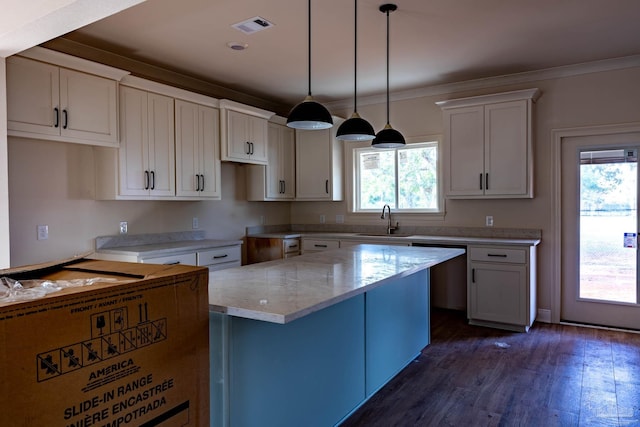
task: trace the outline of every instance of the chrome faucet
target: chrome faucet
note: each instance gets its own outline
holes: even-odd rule
[[[392,227],[391,216],[391,209],[389,205],[385,204],[383,207],[382,212],[381,219],[385,219],[385,210],[387,210],[388,211],[387,216],[388,221],[386,233],[388,234],[392,234],[392,232],[399,228],[399,224],[397,221],[395,227]]]

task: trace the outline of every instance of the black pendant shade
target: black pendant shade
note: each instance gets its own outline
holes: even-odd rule
[[[373,139],[375,136],[375,132],[371,124],[357,114],[357,0],[354,0],[354,111],[351,117],[342,123],[338,129],[335,137],[340,140],[351,141],[364,141]]]
[[[371,124],[364,119],[360,117],[358,113],[354,111],[354,112],[350,118],[341,124],[337,131],[336,138],[341,140],[352,141],[364,141],[373,139],[375,136],[375,132]]]
[[[289,113],[287,121],[287,126],[292,128],[301,129],[312,130],[327,129],[333,127],[333,121],[330,113],[324,106],[317,102],[316,103],[310,95],[305,98],[305,100],[294,107]]]
[[[325,107],[313,100],[311,92],[311,0],[308,0],[308,93],[307,97],[290,111],[287,121],[287,126],[293,128],[311,130],[327,129],[333,127],[333,121],[330,113]]]
[[[405,145],[405,140],[400,132],[391,127],[389,117],[389,67],[389,13],[398,9],[395,4],[382,4],[379,9],[382,12],[386,14],[387,20],[387,47],[386,51],[387,61],[386,104],[387,102],[387,122],[384,128],[376,134],[375,138],[372,142],[372,146],[379,148],[397,148]]]
[[[405,145],[405,140],[402,134],[398,131],[394,129],[388,124],[381,130],[377,133],[375,138],[372,142],[372,146],[379,148],[395,148],[400,147]]]

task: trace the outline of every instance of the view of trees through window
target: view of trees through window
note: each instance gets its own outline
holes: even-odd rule
[[[357,210],[378,210],[385,204],[389,204],[392,209],[399,210],[437,211],[439,207],[437,156],[437,143],[408,144],[405,148],[389,150],[376,150],[369,147],[357,150],[357,176],[359,192]]]
[[[580,298],[636,303],[636,250],[624,247],[624,233],[637,232],[637,161],[627,162],[619,158],[609,163],[605,161],[581,164],[580,172]]]

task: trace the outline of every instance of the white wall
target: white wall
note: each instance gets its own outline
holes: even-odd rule
[[[117,234],[120,221],[128,221],[129,233],[134,234],[191,230],[193,217],[198,217],[200,229],[205,230],[208,237],[220,239],[241,239],[245,233],[245,226],[260,225],[260,216],[265,216],[267,224],[289,223],[290,203],[246,202],[243,166],[226,163],[222,166],[222,201],[167,202],[159,201],[94,201],[93,149],[89,146],[9,137],[8,145],[9,161],[9,211],[12,242],[11,247],[11,265],[16,266],[59,259],[94,250],[95,236]],[[49,240],[37,241],[36,225],[49,225]]]
[[[535,106],[534,139],[535,199],[494,200],[446,200],[446,216],[442,219],[429,220],[423,215],[397,215],[393,218],[403,225],[460,226],[483,227],[485,215],[493,215],[495,227],[508,228],[530,228],[542,230],[542,242],[538,249],[538,307],[551,310],[553,286],[553,244],[556,239],[553,221],[553,194],[552,181],[553,149],[551,135],[553,129],[631,122],[640,122],[640,67],[620,70],[594,73],[564,78],[542,80],[525,84],[500,87],[478,91],[426,97],[391,103],[391,124],[407,137],[443,133],[441,111],[434,103],[439,100],[536,87],[541,88],[542,94]],[[345,202],[323,203],[319,201],[292,204],[291,219],[293,223],[319,223],[319,214],[325,214],[327,222],[335,222],[335,214],[345,215],[345,223],[358,223],[363,221],[361,217],[347,214]],[[358,106],[359,113],[373,124],[377,132],[384,125],[385,105]],[[369,223],[379,223],[382,231],[385,223],[373,214],[365,220]],[[351,114],[349,110],[332,112],[345,117]]]

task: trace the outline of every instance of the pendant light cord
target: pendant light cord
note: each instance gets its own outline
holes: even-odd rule
[[[357,114],[357,20],[358,22],[357,15],[357,0],[354,0],[354,114]]]
[[[311,87],[311,0],[308,0],[308,96],[310,97],[312,96]]]
[[[390,41],[389,32],[389,16],[390,10],[388,9],[386,10],[387,22],[387,28],[386,61],[386,90],[387,94],[386,98],[387,110],[387,125],[391,124],[390,123],[390,119],[389,106],[390,106],[389,99],[389,45]]]

